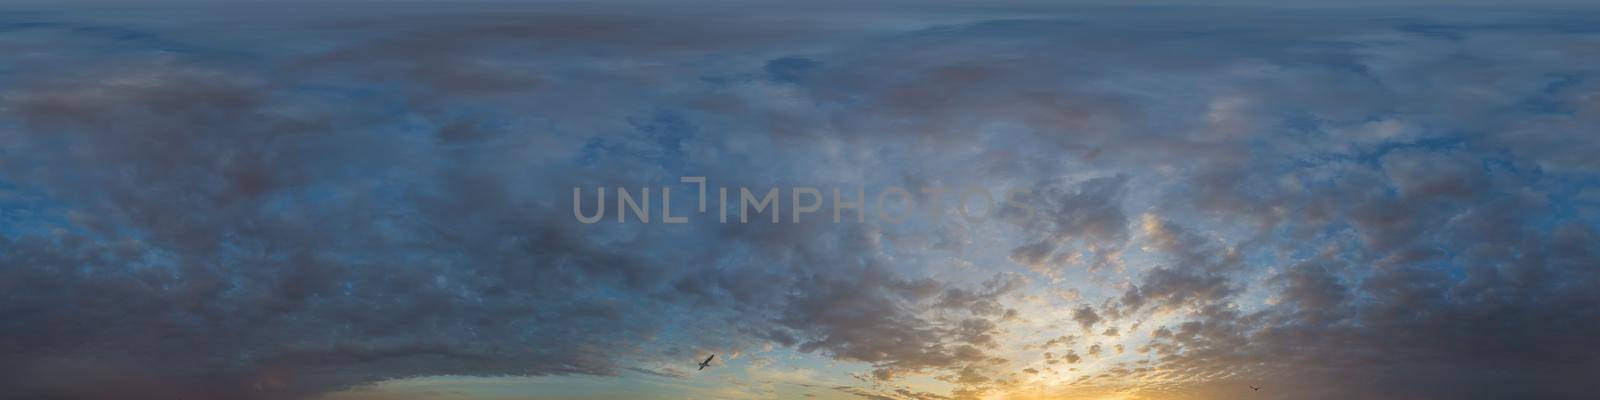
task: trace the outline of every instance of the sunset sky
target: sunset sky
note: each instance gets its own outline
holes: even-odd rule
[[[1509,8],[1480,3],[1407,7],[1232,4],[1208,6],[950,2],[860,4],[549,2],[232,2],[0,5],[0,399],[325,399],[1242,400],[1600,399],[1600,7],[1558,2]],[[752,190],[778,189],[779,223],[760,213],[748,223],[718,221],[716,190]],[[650,192],[651,223],[617,219],[617,189]],[[864,221],[833,222],[834,189],[864,203]],[[795,188],[817,188],[820,209],[793,223]],[[895,187],[913,193],[913,208],[878,208],[878,196]],[[605,218],[588,225],[573,210],[592,213],[599,187],[608,189]],[[697,186],[682,177],[706,177],[712,211],[697,211]],[[993,203],[960,199],[967,191],[990,194]],[[663,206],[687,223],[661,224]]]

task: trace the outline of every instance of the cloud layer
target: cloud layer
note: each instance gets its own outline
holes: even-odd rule
[[[1281,399],[1588,398],[1599,389],[1587,377],[1600,372],[1600,252],[1597,76],[1600,14],[1495,11],[1091,9],[828,12],[547,10],[441,13],[399,7],[379,13],[332,6],[325,11],[147,9],[114,17],[80,9],[0,14],[0,283],[0,384],[18,398],[298,398],[398,378],[439,375],[628,376],[686,379],[686,363],[702,354],[790,353],[819,357],[850,368],[849,377],[789,380],[844,396],[892,399],[1068,397],[1112,392],[1154,398],[1228,398],[1245,384],[1269,385]],[[1032,212],[1003,207],[975,224],[947,207],[907,224],[799,223],[580,224],[571,215],[571,188],[665,186],[688,193],[679,176],[707,176],[714,186],[945,187],[948,204],[960,187],[1027,188]]]

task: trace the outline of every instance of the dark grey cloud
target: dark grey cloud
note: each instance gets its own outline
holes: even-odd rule
[[[1032,242],[1013,249],[1010,256],[1013,261],[1041,270],[1069,267],[1085,267],[1094,270],[1106,267],[1120,251],[1126,237],[1129,221],[1120,206],[1130,178],[1123,176],[1090,179],[1072,186],[1057,181],[1035,186],[1038,192],[1031,194],[1029,203],[1033,208],[1031,217],[1023,219],[1030,211],[1013,208],[1005,209],[1006,215],[1019,218],[1035,236]],[[1088,247],[1087,255],[1063,251],[1062,248],[1079,249]]]
[[[688,349],[639,349],[639,340],[681,325],[748,326],[716,323],[720,318],[758,320],[750,335],[706,335],[729,339],[696,343],[701,346],[740,346],[769,340],[896,368],[937,368],[979,353],[972,345],[941,347],[946,339],[991,345],[992,324],[977,318],[949,330],[912,312],[946,290],[949,303],[991,314],[1006,285],[964,289],[899,278],[881,267],[805,251],[793,254],[792,265],[724,265],[710,270],[681,266],[719,264],[718,255],[740,244],[686,250],[670,231],[628,226],[603,231],[635,236],[604,243],[583,238],[603,230],[585,232],[545,195],[598,176],[628,183],[627,165],[593,170],[570,164],[571,153],[524,160],[521,156],[571,139],[516,138],[496,129],[463,134],[459,118],[425,109],[416,117],[395,113],[394,104],[347,87],[308,88],[324,75],[299,81],[272,80],[260,69],[216,67],[183,55],[153,55],[147,60],[25,72],[30,80],[7,88],[0,103],[6,119],[4,177],[70,207],[68,231],[8,237],[1,262],[7,285],[6,385],[20,395],[102,399],[128,393],[169,397],[287,398],[382,379],[431,374],[618,374],[624,361]],[[402,75],[366,75],[475,100],[525,88],[476,72],[434,70],[419,62]],[[564,40],[603,40],[528,24],[436,38],[429,32],[403,42],[441,46],[435,50],[399,46],[395,52],[444,60],[464,56],[453,44],[545,35]],[[611,141],[641,148],[605,156],[654,165],[651,151],[674,150],[646,125]],[[373,52],[347,58],[337,51],[307,62],[382,67],[400,56]],[[664,316],[676,309],[707,308],[702,321],[675,321]],[[797,243],[753,234],[755,252]],[[855,234],[840,241],[850,255],[866,251]],[[904,341],[885,347],[881,337],[906,326]],[[571,21],[572,29],[606,31],[590,22]],[[866,319],[837,314],[852,307]],[[581,172],[545,172],[555,166]],[[896,298],[916,305],[883,304]]]

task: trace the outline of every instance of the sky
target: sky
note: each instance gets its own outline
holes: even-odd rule
[[[1593,399],[1600,388],[1600,119],[1600,10],[1564,3],[1509,7],[1282,6],[1074,5],[1025,2],[797,6],[765,3],[223,3],[5,5],[0,12],[0,399],[716,399],[1019,400]],[[776,208],[738,222],[741,189],[776,192]],[[652,213],[648,222],[618,201],[623,189]]]

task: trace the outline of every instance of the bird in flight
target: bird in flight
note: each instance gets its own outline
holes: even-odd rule
[[[1258,391],[1262,388],[1254,386],[1248,386],[1255,391]]]
[[[698,364],[699,366],[698,370],[704,370],[705,368],[710,366],[710,363],[715,356],[715,354],[713,354],[710,356],[702,362]]]

